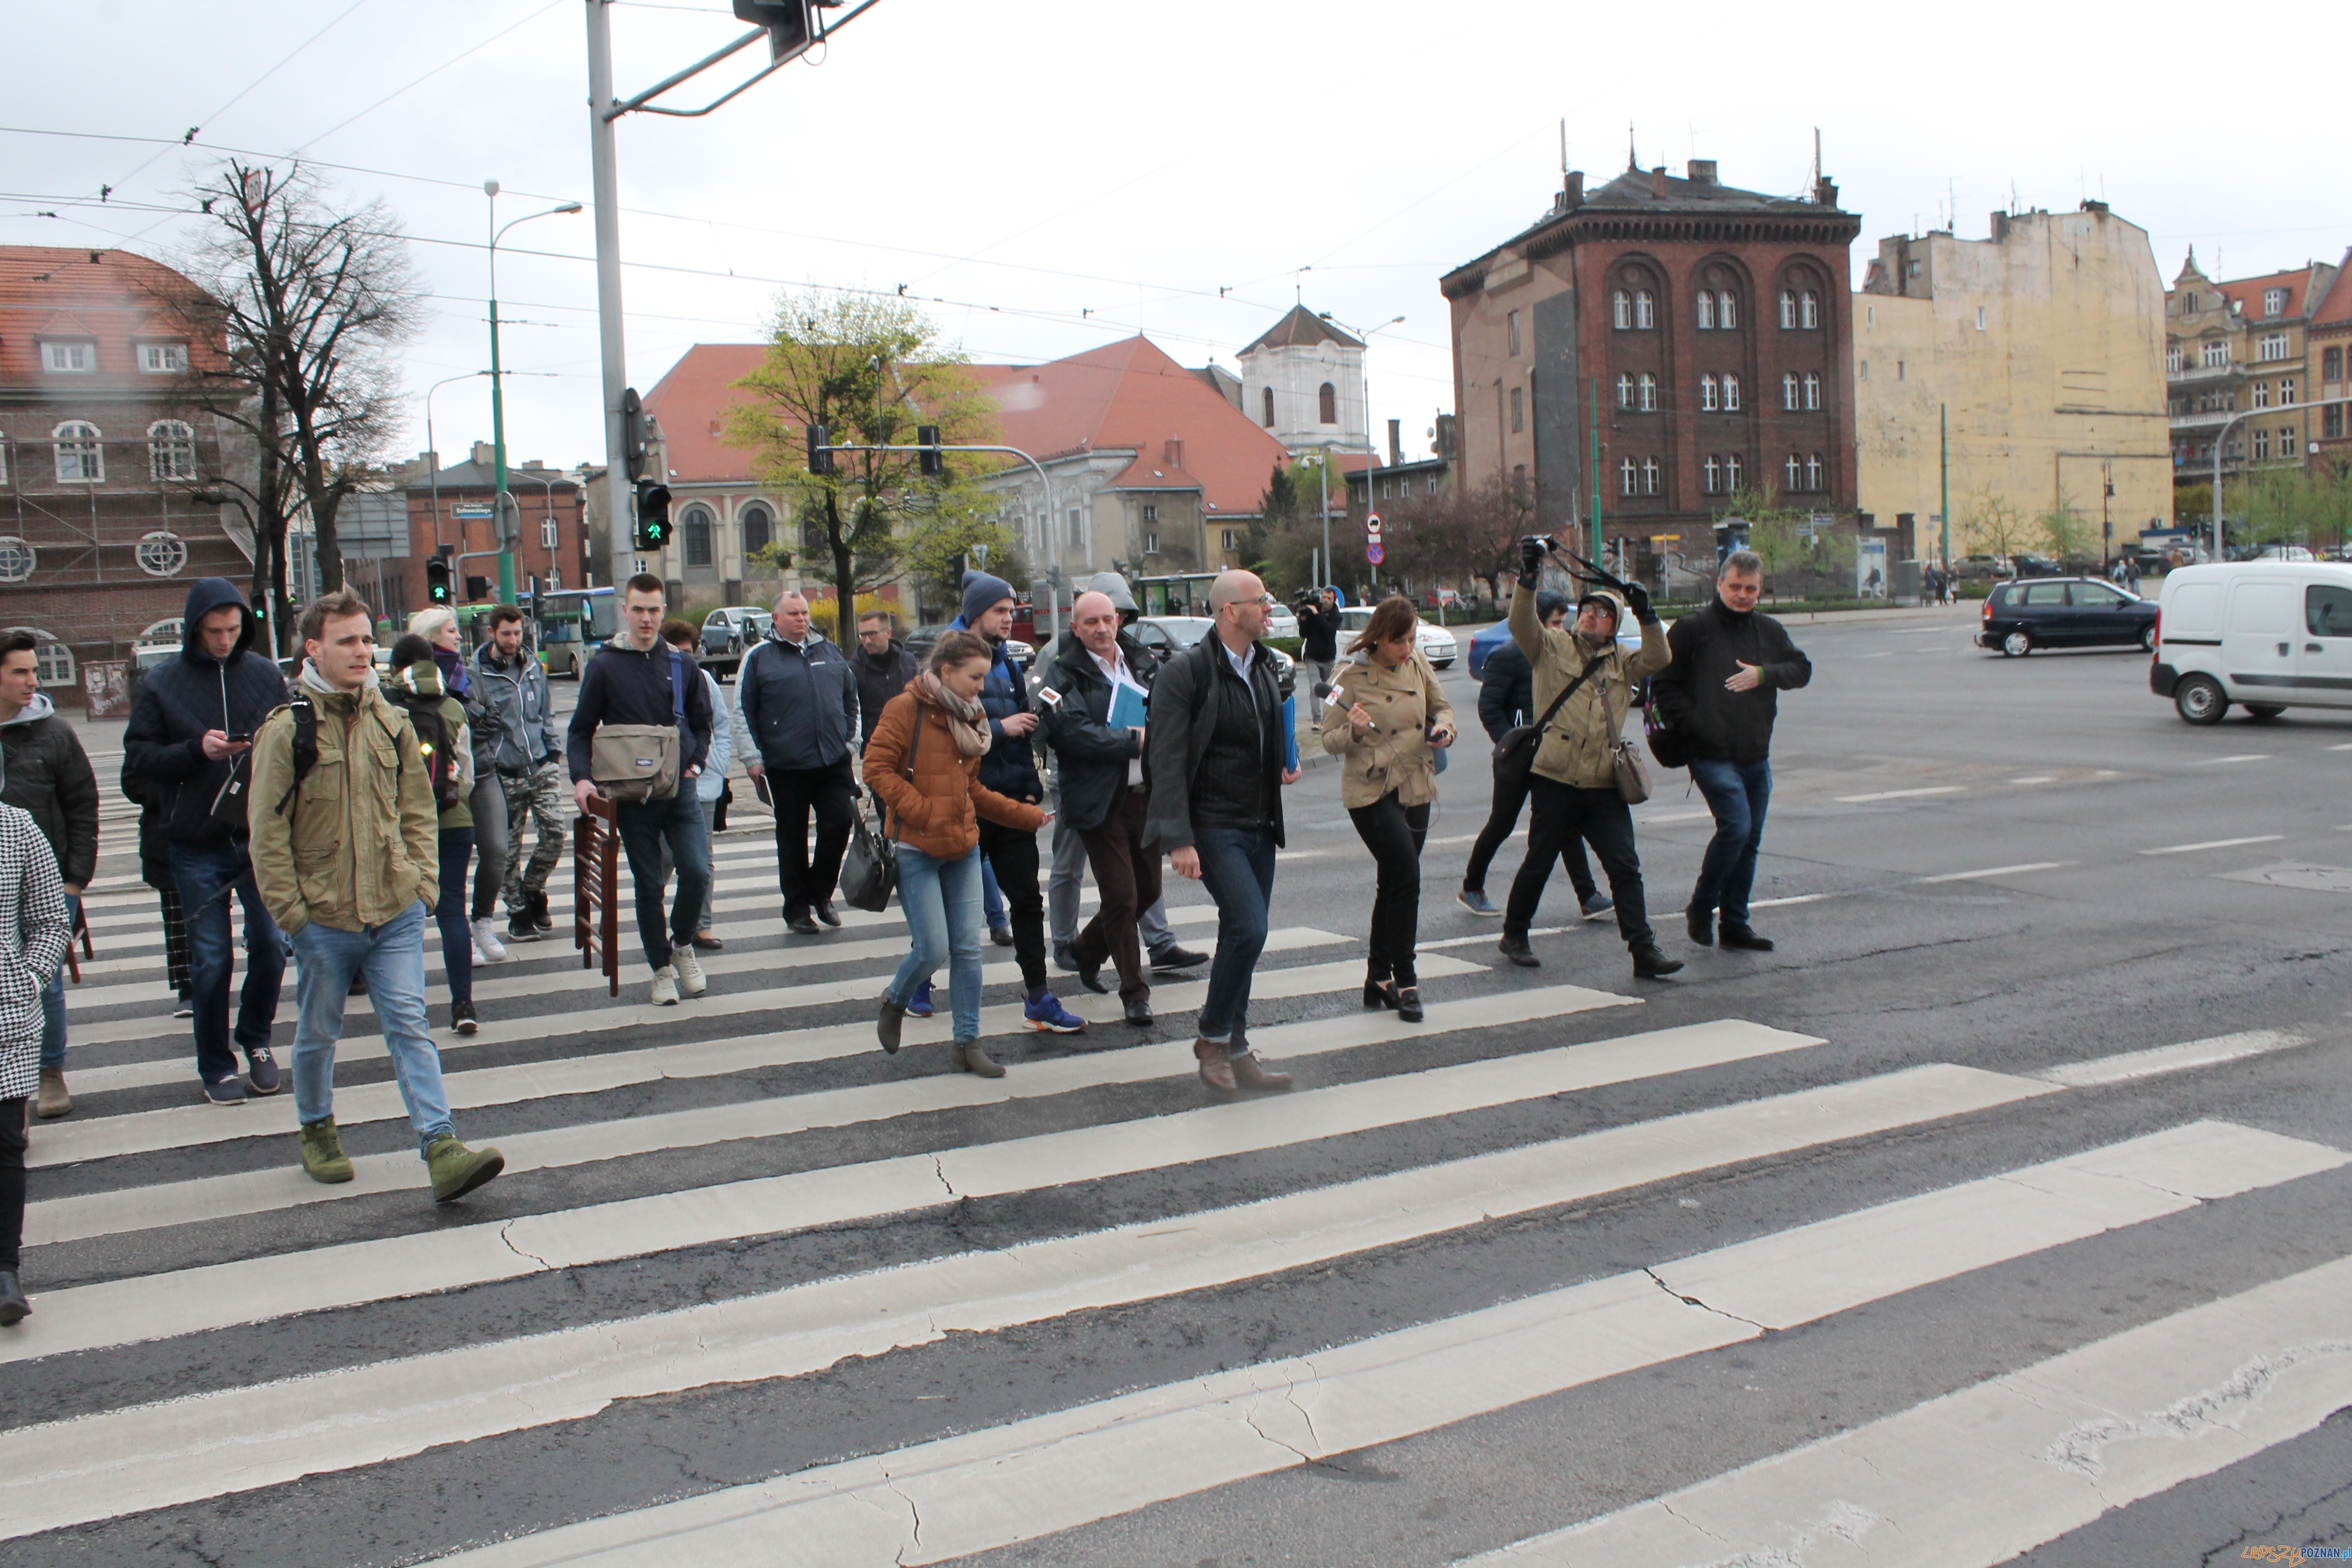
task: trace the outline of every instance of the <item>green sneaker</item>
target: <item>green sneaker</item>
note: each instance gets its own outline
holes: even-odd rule
[[[444,1204],[457,1200],[497,1177],[503,1169],[503,1156],[494,1147],[472,1152],[453,1135],[445,1134],[429,1144],[425,1155],[436,1201]]]
[[[299,1131],[303,1168],[313,1180],[324,1184],[339,1184],[352,1181],[355,1173],[353,1163],[342,1152],[334,1121],[331,1117],[301,1125]]]

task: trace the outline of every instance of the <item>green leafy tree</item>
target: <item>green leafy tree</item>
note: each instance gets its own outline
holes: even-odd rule
[[[1749,547],[1761,559],[1768,578],[1811,569],[1813,557],[1804,525],[1811,515],[1800,509],[1781,504],[1769,486],[1738,489],[1729,497],[1726,510],[1717,514],[1717,520],[1738,519],[1747,521]]]
[[[2099,538],[2086,516],[2076,508],[2069,492],[2062,488],[2053,505],[2035,519],[2038,539],[2053,559],[2062,563],[2089,559]]]
[[[992,549],[992,561],[1013,566],[1013,541],[996,518],[996,501],[973,480],[973,466],[949,453],[942,478],[924,478],[912,452],[836,452],[834,474],[810,472],[805,436],[811,426],[825,426],[835,445],[912,446],[919,425],[938,425],[943,444],[981,444],[993,439],[992,407],[963,364],[968,361],[914,305],[900,300],[811,292],[784,295],[776,307],[762,365],[734,384],[751,395],[728,411],[724,439],[751,453],[754,474],[794,496],[802,526],[803,574],[815,555],[828,569],[838,604],[855,604],[858,594],[910,575],[943,580],[950,558],[980,544]]]
[[[1962,520],[1962,531],[1968,541],[1978,552],[2008,557],[2023,549],[2029,538],[2026,522],[2021,508],[1989,487],[1971,499]]]

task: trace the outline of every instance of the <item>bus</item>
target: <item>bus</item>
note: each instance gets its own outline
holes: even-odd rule
[[[535,626],[539,658],[550,675],[577,678],[597,647],[618,632],[618,601],[613,586],[586,589],[550,591],[536,605],[529,593],[520,595],[520,606]]]

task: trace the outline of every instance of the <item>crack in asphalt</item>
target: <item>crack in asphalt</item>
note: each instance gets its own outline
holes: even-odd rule
[[[2172,1405],[2132,1417],[2110,1415],[2082,1422],[2053,1438],[2040,1456],[2047,1465],[2082,1476],[2095,1485],[2105,1470],[2102,1451],[2115,1443],[2138,1439],[2194,1440],[2217,1428],[2233,1429],[2239,1414],[2257,1404],[2272,1384],[2301,1363],[2352,1354],[2352,1340],[2326,1340],[2290,1347],[2275,1354],[2251,1357],[2217,1385],[2175,1401]]]
[[[510,1234],[513,1226],[521,1222],[518,1219],[500,1226],[499,1234],[500,1241],[518,1256],[532,1261],[542,1270],[553,1271],[553,1267],[547,1259],[527,1251],[515,1244]]]
[[[1655,1268],[1645,1266],[1643,1270],[1657,1286],[1679,1302],[1747,1325],[1762,1332],[1771,1332],[1769,1326],[1710,1305],[1700,1298],[1677,1291],[1655,1272]]]

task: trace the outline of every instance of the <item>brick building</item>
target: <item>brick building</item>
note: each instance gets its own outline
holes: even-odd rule
[[[1712,161],[1692,161],[1685,178],[1633,168],[1588,195],[1581,172],[1570,172],[1549,212],[1528,229],[1440,280],[1452,309],[1460,483],[1474,487],[1500,476],[1524,488],[1547,530],[1582,526],[1597,477],[1607,546],[1646,574],[1659,554],[1713,557],[1712,524],[1737,489],[1771,490],[1784,503],[1850,520],[1856,498],[1848,252],[1860,221],[1838,207],[1835,184],[1822,178],[1806,201],[1723,185]],[[1596,411],[1601,448],[1599,476],[1587,474]]]
[[[495,495],[495,453],[490,442],[474,442],[467,461],[436,469],[437,453],[425,452],[398,469],[394,478],[404,500],[404,528],[397,535],[377,524],[367,495],[350,497],[339,513],[339,536],[347,579],[355,591],[372,595],[381,571],[384,613],[398,618],[425,605],[425,563],[446,542],[462,553],[495,552],[497,541],[490,515]],[[519,507],[521,537],[515,565],[517,589],[524,591],[534,574],[553,590],[589,585],[598,545],[586,525],[583,487],[578,475],[532,460],[509,464],[509,490]],[[467,576],[488,578],[494,598],[498,574],[496,555],[481,552],[457,567],[455,587],[462,601]]]
[[[2215,281],[2200,268],[2191,250],[2167,297],[2167,369],[2175,478],[2180,487],[2211,482],[2217,441],[2221,442],[2221,470],[2225,481],[2255,468],[2306,464],[2311,442],[2324,428],[2306,407],[2317,384],[2325,397],[2325,359],[2315,367],[2309,353],[2320,336],[2307,331],[2336,279],[2336,268],[2325,263],[2244,279]]]
[[[0,626],[29,628],[42,638],[42,679],[59,703],[79,703],[79,665],[89,659],[125,659],[143,631],[177,619],[193,579],[218,574],[248,585],[252,571],[250,526],[232,510],[196,502],[190,493],[205,479],[251,469],[252,457],[230,427],[187,405],[182,393],[189,365],[221,353],[219,345],[194,342],[166,301],[195,287],[173,270],[127,251],[0,246]]]

